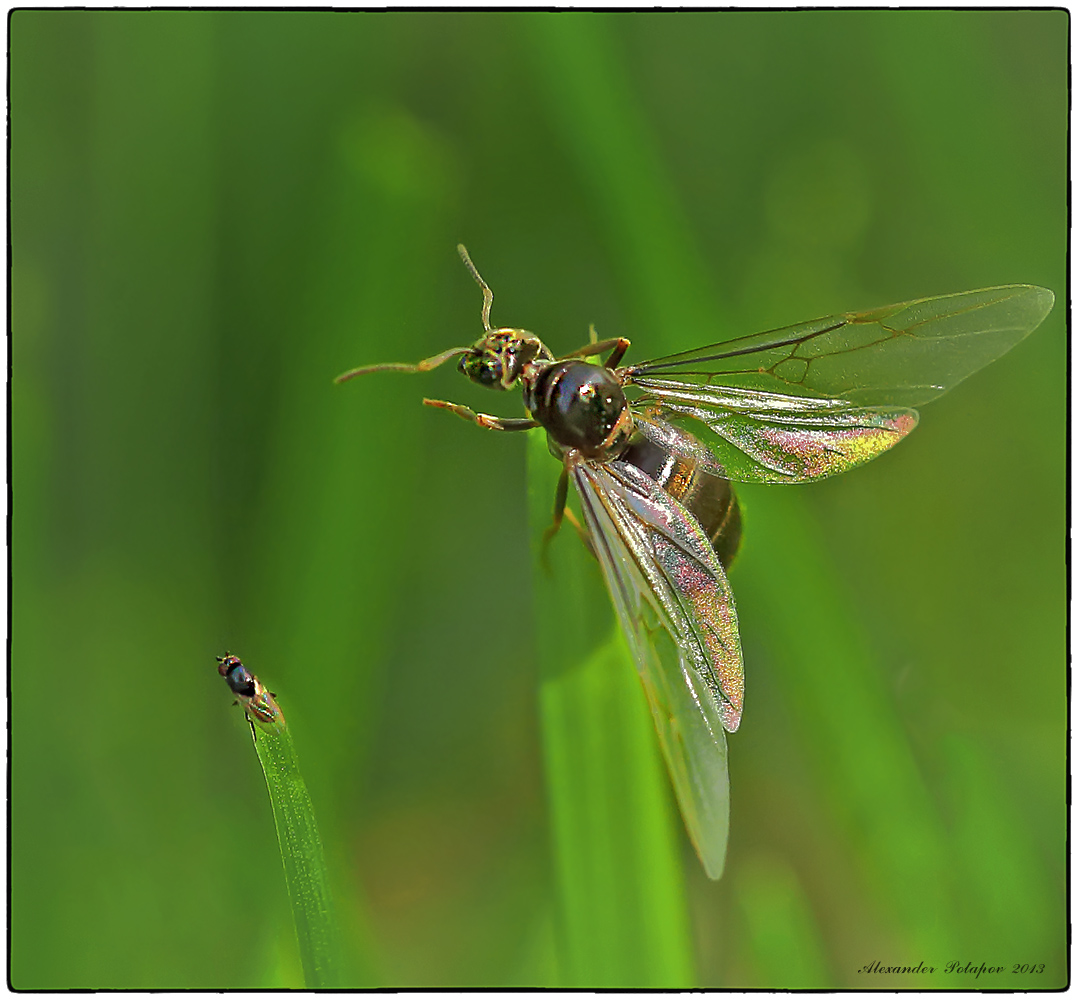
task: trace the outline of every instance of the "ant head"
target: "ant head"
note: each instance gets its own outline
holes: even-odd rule
[[[536,336],[525,330],[510,328],[491,330],[466,353],[461,358],[457,368],[477,384],[491,388],[503,390],[509,389],[524,375],[526,367],[532,362],[553,360],[548,350]]]

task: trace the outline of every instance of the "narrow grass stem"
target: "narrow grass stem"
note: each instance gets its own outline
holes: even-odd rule
[[[323,849],[314,814],[313,806],[300,770],[292,738],[282,715],[274,702],[275,722],[253,721],[251,727],[255,749],[265,777],[271,803],[304,977],[304,985],[310,989],[336,988],[342,985],[342,958],[339,927],[335,918]],[[252,711],[245,705],[250,720]]]

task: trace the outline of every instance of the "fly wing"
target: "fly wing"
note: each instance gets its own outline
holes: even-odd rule
[[[625,384],[640,384],[647,377],[671,378],[701,385],[720,384],[751,390],[805,397],[840,399],[850,406],[914,407],[935,398],[1006,352],[1039,326],[1054,304],[1054,293],[1032,285],[1008,285],[896,304],[869,311],[845,313],[685,352],[621,369]]]
[[[737,730],[745,687],[734,599],[717,556],[696,522],[679,503],[639,470],[623,461],[603,464],[580,462],[571,468],[591,538],[643,683],[686,827],[709,877],[716,879],[722,875],[729,829],[729,786],[725,732]]]

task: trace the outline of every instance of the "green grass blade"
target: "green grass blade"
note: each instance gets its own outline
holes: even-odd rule
[[[529,510],[537,552],[534,580],[537,621],[536,647],[541,669],[540,714],[558,904],[557,946],[563,986],[593,988],[690,987],[694,982],[692,953],[684,895],[676,817],[646,700],[630,655],[613,617],[599,568],[568,524],[548,548],[549,569],[539,555],[542,534],[549,525],[558,467],[548,453],[544,434],[534,433],[529,443]]]
[[[287,727],[256,725],[255,748],[265,776],[271,802],[306,987],[311,989],[334,988],[342,985],[342,964],[339,929],[334,916],[326,864],[310,797],[301,773],[291,735]]]

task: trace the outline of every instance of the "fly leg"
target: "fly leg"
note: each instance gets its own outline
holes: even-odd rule
[[[473,422],[486,429],[506,431],[518,431],[527,430],[540,426],[537,420],[522,418],[503,418],[476,412],[466,406],[445,401],[428,399],[422,401],[426,405],[447,410],[454,413],[464,419]]]

